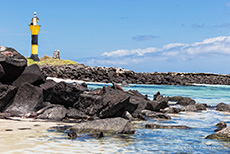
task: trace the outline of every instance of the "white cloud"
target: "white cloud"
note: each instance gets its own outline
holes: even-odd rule
[[[159,51],[157,48],[149,47],[151,48],[141,49],[125,50],[122,49],[114,51],[109,52],[105,52],[101,55],[103,56],[110,57],[118,57],[129,56],[134,55],[138,56],[142,56],[147,53],[151,53]]]
[[[167,44],[165,45],[161,48],[151,47],[143,49],[138,49],[126,50],[122,49],[114,51],[109,52],[105,52],[103,53],[101,58],[91,60],[91,63],[89,60],[88,64],[101,65],[108,65],[112,66],[112,65],[116,66],[121,65],[121,66],[126,65],[138,64],[147,62],[148,61],[164,61],[171,60],[175,61],[176,60],[183,61],[200,58],[200,57],[207,58],[211,56],[217,56],[219,57],[224,56],[222,57],[230,56],[230,36],[222,36],[218,37],[210,38],[204,40],[200,42],[195,42],[190,44],[176,43]]]

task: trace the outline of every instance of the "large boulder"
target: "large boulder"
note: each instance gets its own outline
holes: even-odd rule
[[[131,122],[128,120],[118,117],[116,118],[112,118],[102,119],[90,121],[79,123],[75,124],[72,128],[74,130],[79,133],[92,133],[99,132],[115,134],[134,134],[135,131],[133,127]]]
[[[218,131],[222,130],[222,129],[227,127],[227,125],[225,121],[222,121],[216,124],[217,129],[216,129],[213,131]]]
[[[142,110],[141,113],[142,116],[144,117],[156,119],[162,119],[167,120],[172,118],[168,115],[164,113],[156,112],[148,110]]]
[[[43,96],[42,89],[38,87],[32,85],[28,83],[23,83],[19,88],[11,105],[9,107],[8,106],[4,112],[15,114],[24,114],[36,112],[39,109],[43,107]]]
[[[216,107],[216,110],[221,111],[223,111],[230,112],[230,105],[228,104],[223,103],[219,103]]]
[[[57,83],[55,81],[51,80],[46,80],[45,83],[41,84],[40,87],[41,88],[43,89],[43,97],[45,101],[46,99],[46,97],[51,93],[53,88]]]
[[[130,95],[130,103],[137,105],[136,109],[132,112],[128,112],[135,118],[139,118],[139,116],[142,110],[146,109],[147,105],[150,100],[148,100],[146,96],[143,95],[136,90],[130,90],[126,92]]]
[[[78,101],[74,104],[74,108],[86,114],[87,115],[91,116],[95,115],[99,113],[103,107],[103,105],[102,96],[98,95],[96,95],[88,93],[84,93],[80,94]]]
[[[25,69],[21,75],[13,82],[13,86],[14,85],[18,87],[23,83],[25,83],[26,82],[34,85],[37,86],[45,82],[45,78],[43,74],[40,70],[39,66],[36,64],[32,64],[34,65],[31,65],[25,68]]]
[[[49,103],[55,104],[59,104],[63,105],[67,108],[68,107],[73,107],[74,103],[77,102],[78,98],[79,98],[80,94],[89,89],[87,89],[87,88],[75,86],[69,83],[61,82],[56,84],[55,84],[52,90],[48,91],[46,95],[47,95],[44,101],[51,102]]]
[[[197,109],[198,110],[206,110],[207,108],[207,104],[201,103],[196,104],[195,105]]]
[[[137,104],[134,104],[129,101],[130,97],[127,93],[123,92],[123,91],[115,89],[105,93],[103,96],[103,104],[105,104],[104,108],[103,108],[99,114],[99,117],[102,118],[120,117],[124,114],[125,111],[127,111],[130,113],[131,113],[137,108]]]
[[[154,95],[153,100],[154,101],[149,101],[147,104],[146,109],[149,110],[159,112],[159,111],[168,107],[169,107],[168,101],[168,97],[165,97],[161,95],[159,91]]]
[[[159,110],[164,113],[176,114],[182,111],[181,110],[180,108],[172,107],[169,107]]]
[[[5,74],[1,79],[0,77],[0,82],[4,84],[10,84],[16,80],[22,73],[27,65],[27,61],[26,58],[16,51],[16,50],[12,48],[2,47],[1,45],[0,52],[0,63],[4,71],[4,75]],[[2,74],[1,72],[0,74]]]
[[[165,108],[169,107],[169,105],[167,99],[162,98],[161,100],[155,101],[148,101],[146,109],[153,111],[159,112],[161,109],[165,109]]]
[[[225,128],[224,128],[221,130],[213,134],[207,136],[206,139],[220,140],[225,141],[226,141],[230,142],[230,126],[229,126]]]
[[[58,121],[63,120],[61,119],[65,118],[66,114],[67,114],[67,110],[64,106],[60,105],[57,105],[53,106],[53,107],[46,110],[36,118],[45,119],[46,119]]]
[[[79,99],[74,105],[74,107],[79,110],[90,116],[96,115],[97,116],[101,118],[105,118],[120,117],[124,114],[125,110],[131,113],[137,108],[137,104],[134,103],[130,101],[130,95],[127,93],[119,89],[115,89],[110,87],[104,87],[101,89],[97,89],[86,92],[82,94],[81,93]]]
[[[181,111],[188,112],[197,112],[198,111],[196,107],[196,105],[186,105],[188,106],[183,106],[181,107]]]
[[[185,106],[188,105],[195,105],[196,104],[195,100],[194,100],[189,97],[175,96],[171,97],[168,97],[168,101],[177,102],[177,104]]]
[[[12,101],[17,91],[16,87],[15,86],[7,85],[0,85],[0,112],[2,112],[8,104],[9,106]]]
[[[86,120],[90,118],[90,117],[83,112],[74,108],[69,108],[67,112],[66,117],[76,119],[85,119]]]

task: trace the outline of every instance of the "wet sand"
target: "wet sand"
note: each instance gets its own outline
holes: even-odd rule
[[[50,127],[60,125],[64,125],[64,123],[52,122],[32,122],[31,123],[32,119],[20,119],[20,121],[15,121],[18,119],[12,120],[10,120],[0,119],[0,153],[23,153],[24,150],[28,151],[29,148],[33,148],[39,144],[38,142],[45,138],[49,136],[50,134],[51,133],[46,130]]]

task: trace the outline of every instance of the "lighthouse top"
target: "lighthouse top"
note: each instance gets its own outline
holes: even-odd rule
[[[31,21],[30,25],[37,25],[37,23],[39,19],[37,16],[36,12],[34,12],[34,16]]]

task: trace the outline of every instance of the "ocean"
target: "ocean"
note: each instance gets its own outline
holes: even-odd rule
[[[192,153],[230,153],[230,143],[227,142],[205,139],[207,135],[214,133],[215,125],[219,122],[224,120],[229,126],[230,122],[230,113],[216,111],[215,108],[209,108],[208,110],[196,112],[182,112],[179,114],[169,114],[173,118],[170,120],[159,120],[149,119],[146,121],[136,121],[134,124],[136,131],[134,135],[116,136],[105,136],[104,138],[98,139],[90,138],[82,134],[82,136],[73,140],[67,139],[67,134],[60,133],[49,131],[47,128],[51,125],[55,125],[56,123],[49,124],[43,123],[37,123],[29,124],[31,129],[18,131],[18,126],[20,122],[11,122],[1,121],[0,132],[0,153],[28,153],[32,154],[37,153],[112,153]],[[154,94],[159,91],[163,96],[185,96],[190,97],[198,103],[206,103],[207,105],[214,106],[222,102],[230,105],[230,86],[222,85],[205,85],[183,86],[157,85],[146,85],[132,84],[131,87],[125,87],[124,90],[136,90],[145,95],[146,93],[151,100]],[[148,123],[152,123],[172,125],[185,125],[191,127],[192,129],[183,130],[179,129],[147,129],[143,126]],[[88,83],[88,88],[101,88],[103,85],[108,86],[112,84],[94,83]],[[5,131],[6,128],[12,128],[14,131]],[[4,127],[4,123],[7,123],[7,127]]]

